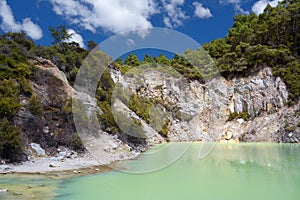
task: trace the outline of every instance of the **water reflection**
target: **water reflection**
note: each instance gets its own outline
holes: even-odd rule
[[[235,166],[235,168],[239,167],[243,167],[243,165],[249,165],[265,168],[284,171],[299,170],[300,166],[300,145],[294,144],[273,144],[263,143],[259,144],[217,144],[207,159],[213,160],[220,164],[229,163]],[[198,145],[193,145],[191,152],[192,151],[196,151]]]

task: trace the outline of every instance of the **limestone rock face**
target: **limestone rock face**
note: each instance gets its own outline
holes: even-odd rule
[[[257,117],[260,113],[265,112],[271,113],[277,111],[287,103],[288,97],[288,93],[285,85],[282,80],[278,76],[277,78],[272,76],[272,72],[270,68],[263,68],[257,75],[244,78],[236,78],[229,82],[229,93],[232,98],[230,104],[230,111],[239,113],[242,112],[246,112],[252,117]]]
[[[163,107],[164,114],[170,121],[168,125],[169,134],[163,139],[170,141],[225,141],[229,142],[248,141],[258,142],[262,141],[275,142],[297,142],[300,136],[297,123],[298,117],[291,117],[299,107],[297,105],[292,108],[287,108],[288,96],[288,91],[283,81],[278,77],[273,76],[271,68],[266,67],[262,69],[257,73],[247,77],[243,77],[227,80],[221,77],[212,80],[202,85],[197,81],[189,81],[182,77],[173,77],[163,72],[155,70],[148,70],[142,73],[136,72],[134,75],[129,73],[124,75],[115,69],[111,69],[111,75],[116,83],[121,84],[123,89],[127,88],[133,93],[143,97],[147,97],[154,100],[154,104],[158,104]],[[247,113],[249,119],[238,118],[228,122],[229,113]],[[289,133],[286,133],[287,119],[293,121]],[[141,120],[137,115],[137,120]],[[156,132],[160,131],[153,128]]]

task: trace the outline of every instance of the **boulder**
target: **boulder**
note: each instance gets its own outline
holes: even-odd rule
[[[38,156],[45,156],[46,154],[45,150],[42,148],[41,147],[39,144],[35,143],[31,143],[30,145],[31,147],[35,152]]]
[[[54,168],[59,167],[59,165],[52,163],[51,164],[50,162],[49,167]]]

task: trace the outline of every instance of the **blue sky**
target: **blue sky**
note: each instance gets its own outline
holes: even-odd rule
[[[89,39],[99,43],[117,33],[127,31],[138,28],[161,27],[173,29],[185,34],[202,44],[226,35],[233,22],[233,16],[241,13],[248,14],[253,12],[257,14],[261,13],[268,3],[275,7],[280,0],[22,0],[0,0],[0,33],[11,31],[25,31],[38,45],[50,45],[53,40],[48,29],[49,26],[65,25],[73,35],[73,40],[84,46]]]

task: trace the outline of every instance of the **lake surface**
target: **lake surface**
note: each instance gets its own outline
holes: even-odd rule
[[[212,144],[209,144],[206,148],[205,144],[197,143],[190,145],[186,143],[178,143],[176,144],[166,144],[156,146],[142,155],[136,160],[126,161],[120,166],[123,171],[113,171],[100,174],[73,178],[64,180],[58,184],[55,200],[131,200],[135,199],[142,200],[198,200],[202,199],[239,200],[279,199],[300,200],[300,145],[286,144],[217,144],[207,156],[205,156]]]
[[[184,143],[158,145],[142,154],[138,159],[124,162],[117,166],[118,170],[86,176],[67,178],[59,173],[54,176],[10,174],[0,176],[0,189],[9,189],[9,192],[0,192],[0,199],[7,200],[83,200],[130,200],[134,199],[145,200],[180,200],[184,199],[189,200],[212,199],[229,200],[274,199],[300,200],[300,144],[269,144],[265,143],[255,144],[213,144],[194,143],[192,144]]]

